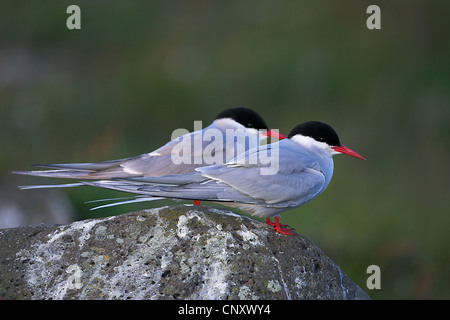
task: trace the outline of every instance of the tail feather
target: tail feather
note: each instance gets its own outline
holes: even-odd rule
[[[23,186],[19,186],[19,189],[24,190],[36,189],[51,188],[60,188],[73,187],[84,186],[84,184],[82,183],[72,183],[70,184],[65,184],[47,185],[35,185]]]
[[[125,159],[114,160],[95,163],[78,163],[56,164],[34,164],[33,166],[37,167],[46,168],[52,168],[67,169],[87,171],[93,171],[109,169],[115,166],[118,166],[125,161],[133,158],[127,158]]]
[[[87,179],[111,179],[124,178],[135,177],[139,174],[130,173],[126,172],[123,168],[119,166],[115,166],[108,169],[101,170],[95,171],[84,169],[62,169],[48,170],[26,171],[13,171],[12,173],[16,174],[34,176],[44,177],[57,178],[80,179],[78,180]]]
[[[102,202],[109,201],[126,200],[134,199],[138,197],[142,197],[143,196],[138,196],[136,197],[123,197],[115,198],[97,199],[93,200],[85,201],[86,205],[88,203]]]
[[[90,178],[89,177],[89,175],[90,171],[70,170],[60,169],[58,170],[49,170],[27,171],[13,171],[12,173],[16,174],[34,176],[44,177],[59,178],[82,179]]]
[[[143,183],[133,182],[128,180],[124,181],[120,180],[100,180],[96,181],[83,181],[82,183],[87,185],[130,193],[143,195],[144,197],[186,200],[215,201],[223,202],[244,201],[250,201],[252,200],[245,196],[239,196],[239,194],[226,185],[222,185],[213,180],[209,180],[206,182],[195,182],[182,186],[162,185],[150,183]]]
[[[131,200],[127,200],[123,201],[110,203],[94,207],[90,209],[91,211],[104,208],[121,205],[135,203],[142,202],[146,202],[151,201],[164,199],[165,198],[153,197],[138,197],[136,198]],[[101,201],[103,200],[99,200],[97,201]]]

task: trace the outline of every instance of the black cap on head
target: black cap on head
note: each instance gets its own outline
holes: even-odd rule
[[[311,137],[317,141],[326,143],[331,146],[341,146],[338,135],[332,127],[324,123],[316,121],[309,121],[296,126],[294,129],[292,129],[287,138],[291,138],[298,134]]]
[[[254,111],[246,108],[241,107],[239,108],[234,108],[225,110],[221,112],[217,115],[216,120],[219,119],[230,118],[248,128],[253,128],[258,130],[263,129],[269,130],[268,126],[262,117]]]

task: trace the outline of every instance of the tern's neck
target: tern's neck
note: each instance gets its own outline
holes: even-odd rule
[[[320,171],[324,174],[325,178],[325,183],[323,191],[330,181],[332,177],[334,168],[334,163],[332,157],[335,153],[333,149],[327,144],[316,140],[310,137],[299,135],[297,135],[289,139],[311,152],[314,156],[315,160],[318,164],[320,168]]]

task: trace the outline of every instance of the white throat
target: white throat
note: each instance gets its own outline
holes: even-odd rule
[[[235,130],[240,129],[244,130],[247,134],[255,136],[259,136],[261,140],[264,140],[268,138],[259,133],[259,130],[252,128],[248,128],[244,126],[236,121],[230,118],[223,118],[221,119],[217,119],[213,122],[216,126],[225,130],[228,129],[233,129]]]

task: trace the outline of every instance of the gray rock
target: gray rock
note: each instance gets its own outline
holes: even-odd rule
[[[302,235],[286,236],[275,233],[265,223],[221,209],[211,207],[182,205],[141,211],[111,217],[80,221],[60,226],[41,225],[0,230],[0,297],[4,299],[331,299],[371,299],[346,274],[309,239]]]

